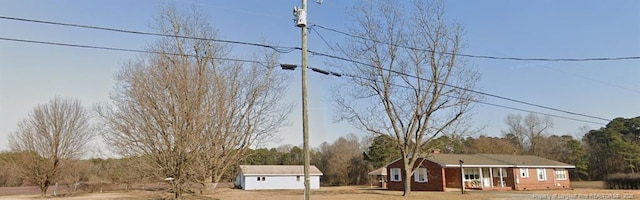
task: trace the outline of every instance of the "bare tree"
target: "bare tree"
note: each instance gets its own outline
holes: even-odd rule
[[[414,1],[408,8],[395,1],[364,1],[354,9],[355,24],[351,26],[350,33],[358,37],[349,41],[338,49],[346,56],[357,61],[350,68],[355,76],[349,80],[353,83],[340,89],[335,98],[342,109],[341,117],[352,122],[357,126],[374,134],[391,136],[395,146],[400,150],[406,173],[404,180],[404,196],[409,195],[411,179],[416,161],[419,157],[428,155],[429,149],[425,147],[440,134],[450,133],[461,126],[470,105],[477,97],[470,94],[469,89],[473,89],[479,77],[477,73],[466,66],[457,56],[463,45],[462,34],[463,30],[461,24],[449,23],[444,19],[444,3],[438,2]]]
[[[205,184],[214,183],[207,188],[215,188],[216,184],[221,179],[223,174],[242,159],[248,148],[255,144],[268,141],[273,137],[273,133],[283,126],[290,109],[282,100],[286,87],[285,80],[282,75],[274,72],[278,55],[274,52],[265,54],[262,60],[267,64],[267,68],[255,64],[250,68],[243,68],[239,66],[218,69],[219,71],[213,78],[214,93],[210,96],[215,115],[209,126],[203,133],[203,143],[202,166],[211,174],[206,174]]]
[[[507,130],[502,131],[507,137],[513,140],[517,141],[517,145],[521,148],[523,152],[534,155],[541,153],[540,149],[540,143],[544,138],[547,131],[553,127],[553,122],[550,117],[540,117],[530,112],[524,119],[521,115],[509,114],[505,120],[505,122],[507,125]]]
[[[209,40],[187,39],[180,36],[216,39],[216,32],[195,8],[192,13],[184,14],[172,8],[165,10],[158,20],[158,28],[160,32],[174,35],[176,37],[165,37],[149,47],[151,51],[167,53],[159,55],[145,55],[126,64],[116,76],[116,85],[111,99],[113,104],[97,108],[104,121],[106,129],[103,136],[119,154],[126,156],[136,156],[154,170],[159,178],[171,177],[175,198],[179,198],[186,187],[193,183],[214,187],[226,171],[240,160],[248,148],[259,142],[268,141],[276,130],[281,127],[288,113],[288,107],[281,101],[286,89],[283,75],[274,72],[278,55],[273,52],[265,53],[261,59],[263,64],[226,61],[218,58],[227,57],[231,47]]]
[[[79,100],[57,97],[45,104],[36,106],[27,119],[19,122],[17,131],[13,133],[9,136],[9,143],[12,151],[24,152],[17,161],[19,174],[32,183],[38,185],[41,191],[41,196],[45,196],[49,186],[53,184],[61,178],[63,168],[71,164],[70,161],[80,158],[85,152],[87,145],[90,141],[93,135],[89,120],[91,119],[85,108],[83,108]]]
[[[507,130],[502,130],[503,135],[505,135],[505,137],[513,142],[521,152],[526,152],[526,151],[529,147],[526,140],[527,136],[526,129],[522,124],[523,119],[521,115],[511,114],[509,114],[505,119],[505,123],[508,125]]]

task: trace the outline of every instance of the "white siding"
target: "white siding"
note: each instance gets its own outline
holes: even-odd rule
[[[242,187],[245,190],[275,189],[304,189],[304,176],[300,174],[299,182],[296,175],[284,175],[280,176],[268,175],[260,175],[262,176],[254,175],[248,176],[243,176],[241,181]],[[318,176],[311,176],[310,182],[311,184],[311,189],[319,189],[320,185],[319,183],[320,177]],[[265,181],[260,180],[259,182],[256,177],[265,177]]]

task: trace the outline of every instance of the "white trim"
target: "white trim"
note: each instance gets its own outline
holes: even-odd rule
[[[519,168],[519,176],[522,178],[528,178],[529,176],[529,168]],[[523,173],[524,172],[526,173]]]
[[[522,168],[562,168],[566,169],[575,168],[575,166],[556,166],[548,165],[550,166],[544,165],[515,165],[515,167]]]
[[[567,180],[568,173],[567,175],[567,170],[558,168],[559,169],[555,169],[554,172],[556,179],[557,180]],[[562,173],[564,176],[564,178],[559,178],[558,176],[558,172],[560,172],[560,171],[564,172]]]
[[[488,168],[493,167],[497,168],[504,167],[513,167],[513,165],[466,165],[464,164],[461,166],[465,167],[486,167]],[[452,167],[459,168],[460,166],[459,164],[454,164],[456,165],[450,164],[452,165],[446,165],[443,167]]]
[[[389,175],[390,173],[389,178],[389,180],[394,182],[398,182],[402,181],[402,170],[399,168],[390,168]],[[394,173],[394,170],[398,170],[397,171],[398,178],[396,180],[395,177],[396,173]]]
[[[420,183],[424,183],[428,182],[428,172],[427,168],[421,167],[420,167],[416,169],[414,173],[414,182]],[[419,172],[422,170],[424,170],[424,181],[419,181],[421,173]]]
[[[464,164],[461,166],[465,167],[485,167],[504,168],[558,168],[571,169],[576,167],[574,166],[548,166],[528,165],[464,165]],[[460,166],[459,164],[450,164],[448,165],[443,166],[446,167],[452,167],[459,168]]]
[[[547,168],[537,168],[536,170],[537,180],[540,181],[545,181],[547,180],[547,176],[546,171]],[[543,175],[542,179],[541,180],[541,175]]]
[[[250,176],[290,176],[294,175],[299,176],[297,175],[304,176],[304,174],[243,174],[241,175]],[[316,173],[312,173],[309,175],[314,176],[321,176],[324,174],[320,173],[321,174]]]
[[[481,180],[482,179],[480,169],[478,168],[464,168],[464,173],[463,177],[465,181],[477,180]],[[478,178],[476,179],[475,177],[477,174]],[[470,177],[474,176],[473,177],[473,178]]]

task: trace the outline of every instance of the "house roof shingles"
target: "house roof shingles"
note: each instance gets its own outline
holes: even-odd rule
[[[502,160],[511,164],[519,166],[554,166],[575,167],[568,164],[553,160],[537,156],[529,155],[510,155],[490,154],[480,154],[480,155],[496,159]]]
[[[304,165],[240,165],[240,170],[242,174],[247,175],[304,175]],[[323,174],[315,165],[311,165],[309,169],[310,175],[321,175]]]
[[[545,167],[568,168],[575,168],[575,166],[537,156],[527,155],[518,155],[496,154],[443,154],[438,153],[429,155],[426,159],[436,163],[444,167],[452,167],[459,166],[459,161],[463,159],[463,166],[485,166],[508,167]]]

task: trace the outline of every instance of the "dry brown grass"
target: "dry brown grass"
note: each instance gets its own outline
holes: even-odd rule
[[[466,194],[462,195],[458,192],[413,192],[409,197],[402,197],[402,192],[373,189],[365,186],[322,187],[321,189],[312,191],[312,199],[317,200],[392,200],[396,199],[411,200],[425,199],[442,200],[454,200],[458,199],[463,200],[480,199],[495,200],[518,199],[532,199],[539,198],[554,199],[552,195],[556,195],[555,199],[571,197],[576,198],[581,194],[584,200],[590,194],[589,198],[610,199],[628,197],[635,199],[640,199],[640,191],[636,190],[617,190],[595,189],[591,187],[598,186],[599,182],[583,182],[577,184],[575,189],[559,190],[519,191],[506,191],[502,192],[492,191],[470,191]],[[249,191],[226,188],[219,188],[215,194],[203,195],[187,195],[185,199],[198,200],[285,200],[289,199],[298,200],[303,198],[303,192],[298,190],[281,190]],[[126,193],[122,192],[102,193],[86,193],[68,197],[54,198],[62,200],[97,199],[107,200],[122,199],[126,200],[143,199],[171,199],[171,194],[166,192],[154,191],[133,191]],[[0,196],[0,199],[32,199],[37,198],[37,195],[20,196],[16,195],[10,196]]]
[[[603,181],[574,181],[576,182],[571,182],[571,186],[574,188],[580,188],[599,189],[605,189]]]

